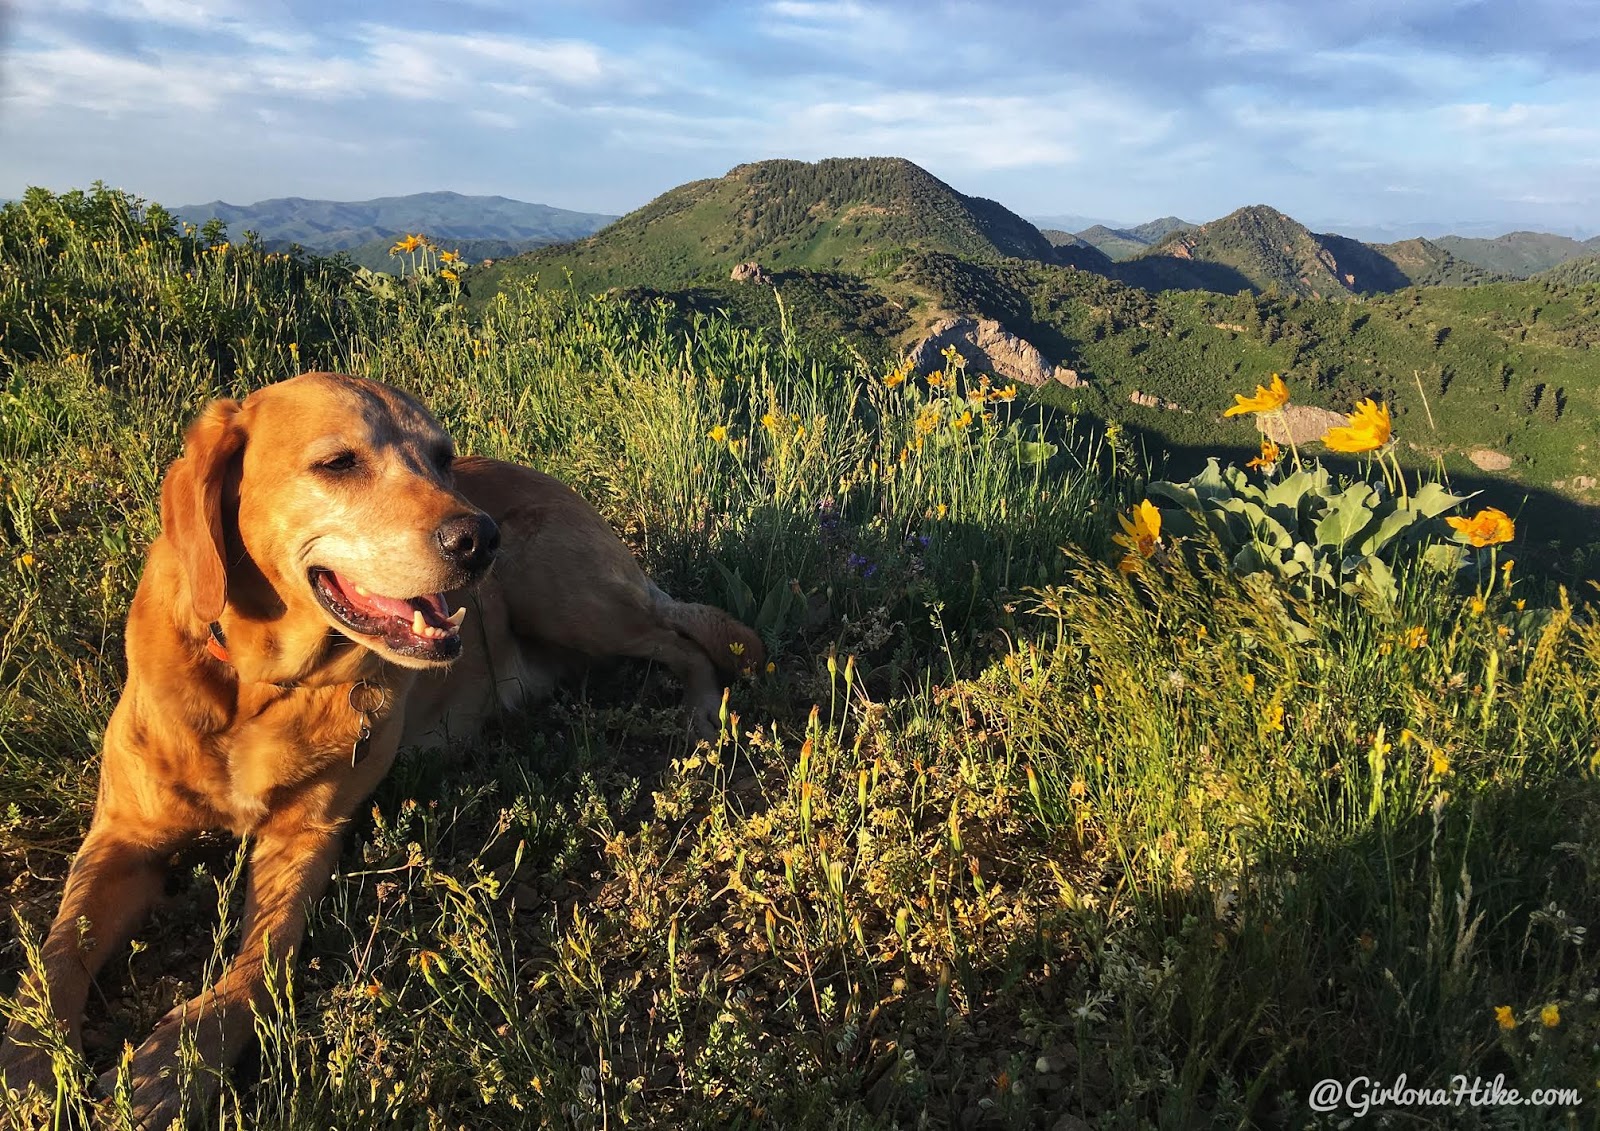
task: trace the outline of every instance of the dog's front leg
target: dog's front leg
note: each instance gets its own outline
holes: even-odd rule
[[[131,1068],[132,1107],[142,1126],[165,1128],[181,1114],[180,1049],[183,1033],[191,1033],[199,1062],[192,1094],[199,1108],[188,1115],[200,1118],[220,1087],[220,1078],[253,1036],[254,1008],[265,1004],[264,962],[291,963],[305,929],[308,905],[324,891],[338,854],[341,819],[329,819],[324,806],[308,802],[279,809],[256,831],[250,856],[246,904],[239,951],[214,986],[170,1011],[135,1053]],[[114,1070],[101,1077],[101,1086],[109,1095],[116,1083]]]
[[[177,845],[179,838],[166,832],[141,840],[131,839],[125,831],[134,822],[103,810],[97,814],[70,871],[62,904],[41,950],[45,987],[29,975],[18,992],[25,1005],[47,1005],[49,1014],[65,1029],[68,1042],[81,1052],[80,1023],[93,979],[112,951],[130,936],[160,893],[166,855]],[[0,1049],[0,1076],[8,1086],[26,1091],[30,1084],[52,1092],[54,1085],[52,1062],[39,1033],[19,1020],[12,1024]]]

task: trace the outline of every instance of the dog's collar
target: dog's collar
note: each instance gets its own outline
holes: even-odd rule
[[[220,622],[214,621],[208,625],[208,637],[206,643],[206,649],[212,657],[223,663],[231,664],[231,659],[226,649],[225,638]]]
[[[216,660],[231,667],[232,662],[226,646],[226,638],[219,621],[213,621],[208,624],[208,634],[206,642],[206,650]],[[299,688],[300,684],[293,681],[275,682],[273,685],[284,690],[291,690]]]

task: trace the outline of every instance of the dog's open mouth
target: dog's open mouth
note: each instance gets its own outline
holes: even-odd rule
[[[461,651],[459,627],[466,614],[465,607],[450,615],[443,592],[404,598],[395,598],[375,593],[330,569],[314,568],[310,572],[311,586],[321,604],[343,628],[358,637],[378,637],[393,652],[420,660],[442,662],[455,659]]]

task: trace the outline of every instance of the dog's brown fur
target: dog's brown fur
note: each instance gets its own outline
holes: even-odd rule
[[[470,735],[490,713],[546,692],[569,662],[614,655],[658,659],[681,678],[691,722],[700,733],[715,732],[724,674],[759,663],[763,650],[755,634],[716,608],[675,602],[650,582],[620,539],[589,505],[558,481],[528,468],[472,457],[449,463],[450,438],[418,402],[385,384],[316,372],[208,408],[192,427],[162,490],[162,534],[153,545],[127,621],[128,679],[106,730],[97,807],[43,950],[49,1006],[75,1044],[92,979],[111,951],[131,934],[158,893],[167,856],[201,831],[220,828],[252,837],[246,911],[238,953],[213,989],[171,1011],[136,1052],[132,1068],[135,1109],[148,1124],[163,1126],[176,1112],[179,1032],[191,1029],[204,1062],[218,1068],[230,1064],[252,1031],[252,1007],[262,999],[264,960],[288,957],[300,942],[308,903],[322,893],[334,864],[341,827],[389,769],[399,747]],[[315,598],[307,577],[310,566],[334,569],[379,593],[408,596],[446,590],[468,609],[459,661],[447,666],[396,654],[379,638],[349,636]],[[495,567],[477,587],[435,545],[440,524],[481,512],[497,522],[502,540]],[[14,1024],[0,1050],[0,1072],[11,1086],[52,1083],[36,1034]],[[340,451],[358,457],[360,473],[333,477],[318,466]],[[226,661],[207,651],[211,621],[225,633]],[[351,762],[364,720],[372,732],[361,759]],[[21,992],[43,1002],[44,990],[29,981]]]

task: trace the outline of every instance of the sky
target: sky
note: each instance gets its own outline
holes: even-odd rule
[[[1198,222],[1263,202],[1313,225],[1531,227],[1585,236],[1600,233],[1600,0],[1331,0],[1119,0],[1090,4],[1041,0],[391,0],[382,4],[298,0],[0,0],[0,199],[37,184],[60,191],[101,180],[168,205],[295,196],[348,200],[439,189],[504,196],[585,211],[623,214],[682,181],[719,176],[740,162],[775,157],[906,156],[966,194],[989,197],[1028,217],[1072,216],[1132,223],[1171,213]]]

